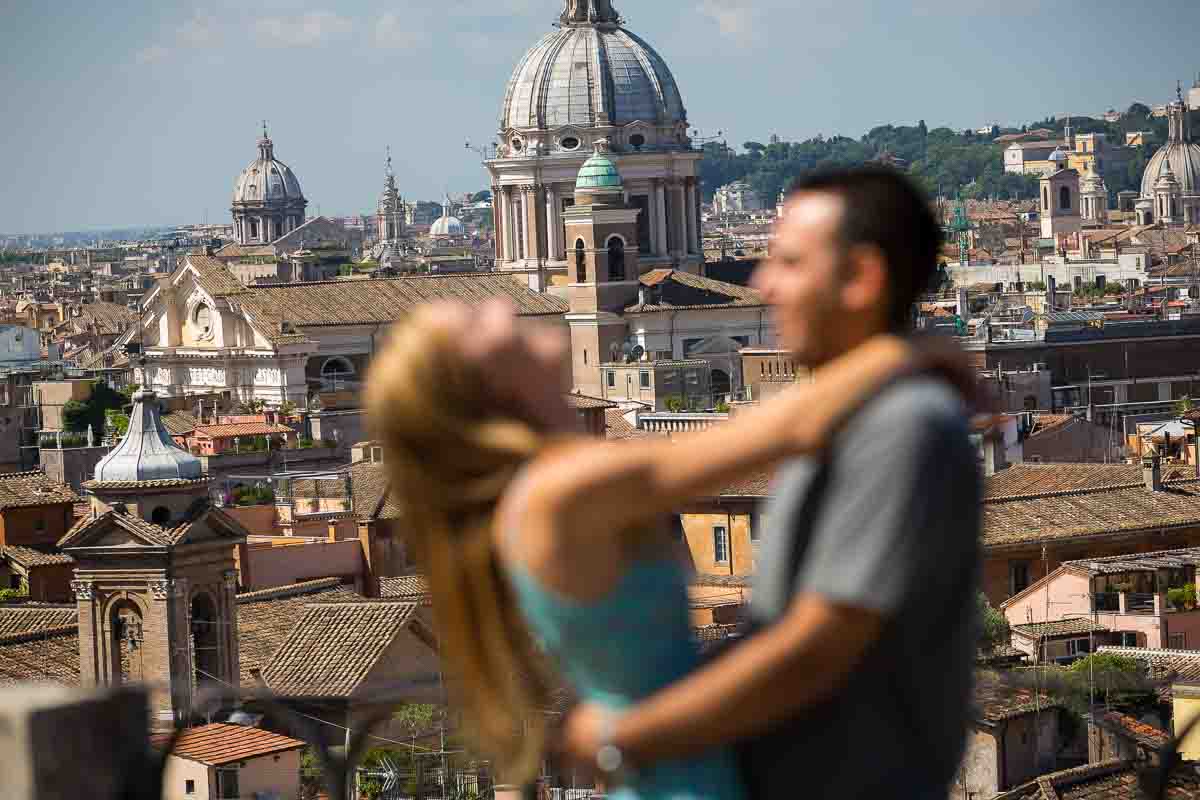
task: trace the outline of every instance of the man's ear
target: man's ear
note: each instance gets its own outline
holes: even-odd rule
[[[859,244],[851,247],[847,255],[847,266],[841,288],[843,306],[846,310],[859,312],[871,310],[881,310],[886,308],[888,288],[888,265],[884,253],[878,246],[871,244]]]

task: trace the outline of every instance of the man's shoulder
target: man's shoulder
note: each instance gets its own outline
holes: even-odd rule
[[[859,436],[902,436],[906,434],[965,434],[967,426],[964,404],[957,390],[945,381],[931,376],[917,376],[897,381],[882,389],[876,397],[869,401],[845,425],[845,434],[852,439]]]

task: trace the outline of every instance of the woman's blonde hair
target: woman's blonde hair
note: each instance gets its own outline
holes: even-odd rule
[[[365,396],[372,429],[383,444],[391,492],[399,499],[416,554],[430,584],[444,670],[454,699],[461,705],[478,748],[497,763],[505,780],[527,780],[536,774],[545,739],[545,711],[549,704],[548,681],[496,556],[492,529],[496,504],[518,470],[539,451],[546,437],[518,413],[499,408],[485,390],[482,372],[464,358],[434,308],[424,308],[396,327],[371,369]]]

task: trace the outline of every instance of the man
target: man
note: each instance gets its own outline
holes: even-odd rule
[[[897,382],[880,393],[838,432],[824,460],[785,464],[776,486],[750,613],[758,631],[692,675],[613,719],[590,707],[580,707],[566,722],[566,747],[580,759],[601,751],[633,765],[697,754],[710,747],[739,743],[751,796],[826,798],[943,798],[961,758],[975,645],[974,607],[977,582],[980,487],[960,396],[948,383],[927,375]],[[912,304],[934,275],[941,233],[923,195],[898,173],[880,167],[820,174],[805,181],[787,203],[768,257],[753,282],[772,306],[780,342],[803,363],[818,368],[881,332],[906,333]]]

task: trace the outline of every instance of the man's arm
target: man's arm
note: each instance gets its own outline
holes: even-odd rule
[[[611,741],[635,763],[682,757],[761,732],[834,694],[880,634],[884,619],[875,612],[832,603],[815,593],[799,596],[779,622],[703,668],[631,709],[618,719]],[[575,711],[564,730],[567,750],[582,760],[592,760],[600,746],[605,711],[584,705]]]

